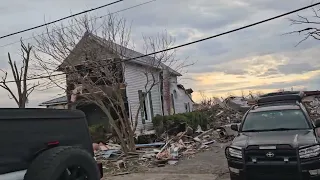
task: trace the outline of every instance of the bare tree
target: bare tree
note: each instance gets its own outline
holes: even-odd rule
[[[257,97],[259,97],[264,94],[262,91],[257,91],[256,94]]]
[[[25,108],[26,104],[27,104],[29,95],[34,91],[35,87],[39,85],[40,84],[28,84],[27,82],[29,66],[30,58],[32,47],[29,43],[27,46],[23,43],[22,39],[21,41],[21,48],[22,56],[21,54],[22,60],[22,65],[19,69],[16,62],[17,61],[12,61],[10,53],[8,53],[8,62],[10,66],[11,70],[17,90],[17,94],[14,93],[14,90],[8,86],[7,78],[8,74],[8,72],[4,70],[0,70],[4,73],[0,86],[4,89],[9,92],[9,98],[14,99],[14,100],[17,104],[19,108]]]
[[[223,98],[219,99],[221,98],[215,97],[213,96],[208,98],[207,95],[206,95],[204,90],[199,90],[199,93],[201,97],[200,101],[198,105],[198,110],[207,110],[211,109],[223,101]]]
[[[176,71],[188,65],[175,58],[175,51],[166,51],[147,57],[131,60],[136,62],[138,69],[145,77],[144,91],[137,105],[134,120],[129,120],[128,109],[125,105],[125,92],[126,86],[124,76],[127,66],[126,61],[130,61],[131,56],[136,56],[143,55],[132,51],[129,45],[131,28],[127,23],[125,19],[110,15],[103,19],[99,25],[95,20],[97,18],[89,19],[85,17],[78,19],[73,19],[68,26],[63,26],[47,27],[46,33],[35,38],[37,42],[35,56],[38,61],[34,66],[37,70],[43,71],[49,75],[48,80],[47,89],[50,84],[54,86],[59,86],[69,94],[71,105],[75,103],[92,103],[100,107],[107,117],[111,126],[115,131],[122,147],[125,153],[135,150],[134,133],[138,124],[139,113],[143,111],[143,107],[146,96],[154,87],[162,82],[159,78],[159,74],[170,66],[170,72],[173,67]],[[165,32],[159,34],[155,37],[143,36],[144,48],[144,53],[151,53],[174,46],[174,39]],[[64,77],[60,78],[53,77],[57,69],[66,73],[66,81],[67,87],[61,86]]]
[[[297,34],[302,35],[305,37],[300,41],[298,42],[296,46],[297,46],[304,41],[311,38],[316,40],[320,40],[320,14],[319,16],[320,9],[316,8],[312,8],[312,9],[314,16],[310,17],[306,17],[299,15],[294,19],[289,19],[289,20],[291,23],[291,25],[299,26],[302,27],[298,30],[296,30],[285,34]]]
[[[241,90],[241,96],[244,100],[245,97],[245,93],[244,90]],[[251,93],[249,90],[249,95]]]

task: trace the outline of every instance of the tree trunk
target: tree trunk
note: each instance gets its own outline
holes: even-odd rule
[[[101,102],[95,102],[103,111],[107,116],[109,120],[109,122],[112,128],[115,130],[120,142],[120,144],[122,148],[122,149],[126,155],[128,155],[129,149],[126,144],[121,131],[115,122],[115,121],[108,110],[105,106],[101,100],[99,101]]]

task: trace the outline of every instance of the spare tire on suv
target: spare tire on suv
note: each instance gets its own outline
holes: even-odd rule
[[[30,165],[25,175],[24,180],[76,180],[80,179],[94,180],[100,180],[100,175],[99,170],[96,162],[92,156],[88,152],[83,149],[77,147],[67,146],[62,146],[60,147],[55,147],[51,149],[47,150],[40,154],[33,161]]]

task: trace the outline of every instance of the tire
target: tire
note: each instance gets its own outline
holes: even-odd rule
[[[87,177],[83,179],[92,180],[100,180],[100,174],[97,165],[96,161],[94,159],[89,153],[82,149],[75,147],[63,146],[61,147],[56,147],[48,150],[40,154],[30,165],[25,175],[24,180],[65,180],[64,176],[72,175],[76,176]],[[78,173],[80,175],[74,175]]]

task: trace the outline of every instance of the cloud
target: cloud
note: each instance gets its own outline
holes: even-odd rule
[[[180,60],[188,57],[197,64],[188,68],[189,73],[185,76],[197,80],[183,79],[185,83],[196,91],[203,89],[208,91],[208,93],[221,95],[246,89],[255,89],[266,91],[292,86],[316,89],[320,88],[319,81],[316,77],[320,64],[319,41],[309,40],[296,47],[294,46],[304,37],[297,35],[282,35],[301,27],[291,26],[287,18],[297,16],[292,15],[287,17],[212,39],[178,49],[177,55]],[[132,22],[132,39],[138,50],[142,47],[141,35],[154,35],[165,30],[175,37],[177,44],[185,43],[214,35],[258,21],[304,6],[308,5],[313,1],[297,0],[284,0],[280,1],[274,0],[199,0],[195,1],[189,0],[159,0],[149,4],[119,13],[118,15],[126,18],[128,22]],[[6,34],[43,23],[45,21],[54,20],[70,14],[102,5],[112,1],[96,0],[43,1],[37,0],[27,1],[19,0],[14,2],[8,1],[3,2],[0,7],[1,13],[6,15],[0,17],[2,23],[1,34]],[[145,2],[145,0],[130,0],[91,13],[89,14],[99,16]],[[1,69],[8,69],[6,56],[7,52],[11,52],[14,60],[19,60],[19,43],[0,48]],[[30,106],[36,106],[40,101],[44,101],[54,97],[62,91],[57,90],[33,93],[30,99]],[[17,41],[22,37],[28,37],[41,32],[45,29],[41,28],[34,31],[21,34],[1,40],[0,45]],[[8,99],[5,91],[0,90],[0,95],[4,98],[0,105],[4,107],[8,105],[12,106],[12,100]],[[307,10],[300,13],[300,15],[311,15],[313,11]],[[32,39],[26,42],[34,43]]]
[[[267,71],[262,74],[258,75],[258,77],[262,77],[275,75],[279,74],[279,70],[275,68],[269,68],[271,69],[267,69]]]
[[[278,75],[266,78],[262,77],[249,75],[249,74],[241,76],[216,72],[214,73],[209,73],[201,75],[198,74],[194,83],[196,88],[211,94],[211,96],[224,96],[231,92],[252,91],[270,91],[284,88],[285,89],[290,89],[293,87],[302,87],[308,89],[317,87],[320,82],[319,76],[320,74],[320,69],[315,71],[311,71],[299,74]]]
[[[279,65],[278,68],[279,71],[284,74],[293,74],[291,73],[298,74],[305,73],[305,72],[317,70],[318,68],[312,66],[308,63],[304,62],[306,63],[289,64],[283,65]]]
[[[291,74],[299,74],[312,71],[315,71],[319,69],[319,61],[315,58],[310,57],[317,57],[319,53],[318,49],[313,48],[311,49],[303,50],[299,51],[299,55],[295,52],[285,52],[256,56],[251,56],[240,59],[236,59],[211,66],[207,66],[200,71],[200,73],[213,71],[218,72],[222,72],[226,74],[235,75],[249,75],[259,77],[268,77],[281,76]],[[194,73],[197,73],[197,71],[190,71]],[[200,67],[196,67],[200,69]]]

